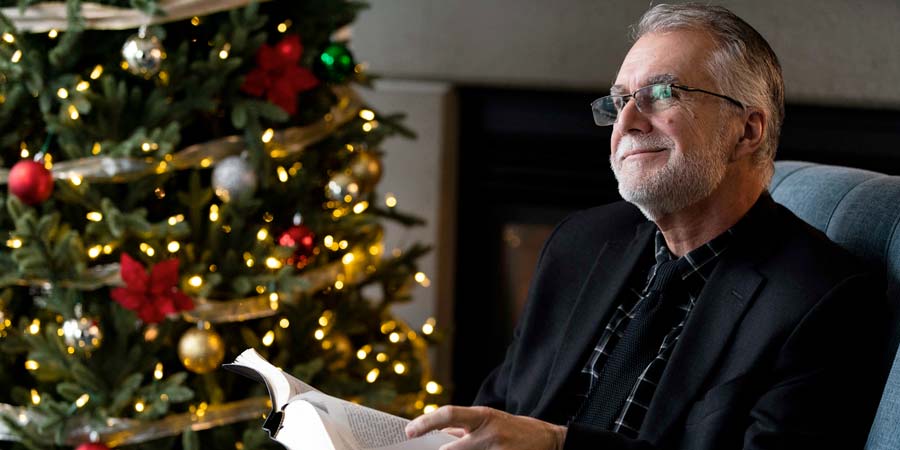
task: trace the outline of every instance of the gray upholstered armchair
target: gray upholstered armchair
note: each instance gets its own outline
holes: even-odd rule
[[[794,161],[781,161],[776,163],[776,169],[770,188],[773,198],[812,225],[826,233],[830,238],[885,274],[887,282],[887,296],[891,310],[891,323],[895,325],[890,340],[891,355],[885,356],[894,360],[866,446],[866,450],[900,450],[900,353],[896,352],[900,335],[900,176],[891,176],[864,170]]]

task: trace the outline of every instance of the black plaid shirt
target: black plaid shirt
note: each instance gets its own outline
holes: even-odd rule
[[[734,226],[717,237],[679,259],[677,269],[685,288],[680,298],[670,299],[679,302],[678,308],[684,313],[676,315],[674,326],[664,338],[656,357],[644,370],[635,383],[611,430],[632,438],[637,435],[664,369],[697,298],[717,263],[720,255],[726,251],[734,236]],[[581,373],[584,378],[584,391],[576,400],[577,405],[583,405],[598,381],[600,372],[610,353],[621,337],[639,302],[644,300],[658,265],[654,265],[644,281],[641,276],[632,277],[629,285],[620,296],[620,303],[605,328],[586,365]],[[657,264],[674,259],[661,232],[657,229],[655,237],[655,259]]]

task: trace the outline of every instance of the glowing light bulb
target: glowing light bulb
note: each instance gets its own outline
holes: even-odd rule
[[[368,373],[366,377],[367,382],[372,383],[373,383],[377,380],[380,373],[380,370],[377,368],[372,368]]]

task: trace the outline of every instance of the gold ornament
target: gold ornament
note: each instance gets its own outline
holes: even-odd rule
[[[212,329],[208,329],[202,325],[197,328],[190,328],[181,338],[178,345],[178,355],[183,365],[192,372],[199,374],[207,373],[218,368],[224,358],[225,350],[225,346],[221,336]]]
[[[366,188],[374,187],[380,181],[382,174],[382,163],[379,157],[375,153],[368,151],[361,151],[350,164],[350,170],[353,177]]]

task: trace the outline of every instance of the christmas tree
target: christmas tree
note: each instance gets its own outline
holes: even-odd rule
[[[262,415],[271,409],[263,387],[217,368],[251,346],[270,361],[328,393],[410,417],[434,407],[441,397],[441,387],[431,380],[426,352],[434,337],[431,319],[418,332],[391,314],[390,306],[409,299],[412,284],[429,282],[416,268],[416,259],[429,250],[423,244],[384,253],[382,224],[389,219],[413,226],[420,220],[397,210],[395,197],[376,192],[382,171],[380,143],[391,135],[412,135],[402,124],[402,115],[381,114],[361,100],[351,86],[371,81],[348,49],[346,27],[365,4],[341,0],[114,0],[50,2],[1,0],[0,27],[0,180],[8,186],[0,202],[0,226],[8,236],[0,252],[0,386],[0,428],[0,448],[253,448],[276,447],[260,429]]]

